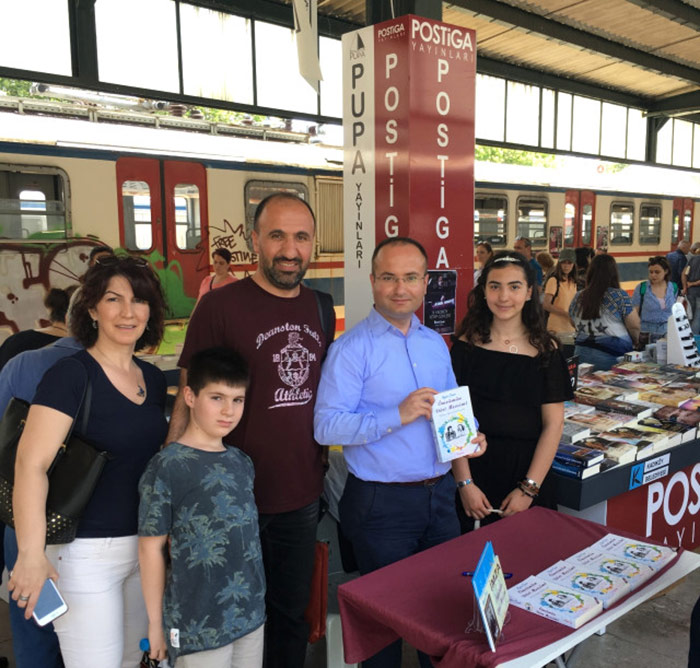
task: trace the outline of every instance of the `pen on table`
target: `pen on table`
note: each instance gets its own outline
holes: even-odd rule
[[[474,571],[465,571],[461,573],[461,575],[467,577],[471,577],[474,575]],[[503,573],[504,579],[510,579],[513,575],[513,573],[505,572]]]

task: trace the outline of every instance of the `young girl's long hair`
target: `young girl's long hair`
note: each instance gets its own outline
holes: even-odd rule
[[[514,251],[502,251],[495,254],[485,265],[477,283],[468,296],[468,311],[455,334],[456,338],[463,337],[471,344],[486,343],[491,341],[491,327],[493,315],[488,306],[485,295],[485,291],[490,271],[511,265],[519,267],[524,272],[528,288],[532,288],[532,296],[524,305],[521,314],[522,321],[529,334],[529,341],[541,354],[558,348],[558,342],[555,336],[547,331],[544,323],[543,312],[537,291],[534,270],[524,256]]]

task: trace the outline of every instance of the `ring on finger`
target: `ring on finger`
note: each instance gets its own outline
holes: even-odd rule
[[[19,601],[26,602],[28,601],[30,597],[28,596],[24,596],[20,595],[18,598]]]

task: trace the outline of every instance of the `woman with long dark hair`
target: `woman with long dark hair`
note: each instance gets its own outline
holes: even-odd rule
[[[476,246],[475,251],[477,260],[479,263],[479,268],[474,270],[474,283],[476,283],[485,265],[490,258],[493,257],[493,250],[491,244],[486,241],[480,241]]]
[[[159,343],[163,332],[164,304],[160,283],[148,264],[143,259],[102,257],[86,274],[83,287],[71,312],[71,331],[84,350],[60,360],[46,372],[38,387],[17,452],[13,504],[19,553],[7,587],[28,621],[46,578],[59,579],[58,586],[68,605],[68,612],[53,622],[66,668],[79,668],[87,663],[112,668],[138,664],[139,656],[138,642],[147,632],[147,619],[141,589],[137,555],[138,481],[151,457],[158,451],[168,431],[164,413],[166,382],[161,370],[133,356],[134,352]],[[80,520],[76,539],[71,543],[45,546],[48,481],[47,473],[72,424],[81,425],[87,410],[87,427],[79,436],[110,456]],[[80,400],[89,382],[92,394],[89,404]]]
[[[527,509],[532,503],[554,508],[554,490],[547,476],[561,436],[564,416],[563,402],[573,396],[567,367],[554,336],[546,330],[532,267],[520,253],[503,250],[488,261],[477,284],[468,297],[468,312],[458,329],[451,353],[454,371],[459,384],[469,386],[475,415],[489,442],[489,448],[483,456],[469,461],[470,472],[466,482],[459,489],[462,504],[470,518],[491,522],[498,514],[494,509],[507,516]],[[464,530],[471,524],[462,517]]]
[[[586,276],[586,287],[580,292],[576,294],[570,305],[569,312],[576,326],[575,353],[579,358],[579,362],[593,363],[595,370],[609,370],[624,353],[632,351],[638,339],[640,330],[640,321],[628,294],[620,288],[619,276],[615,260],[611,255],[601,254],[594,257],[589,266]]]

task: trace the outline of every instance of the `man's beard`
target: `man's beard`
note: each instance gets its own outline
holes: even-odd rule
[[[268,262],[266,258],[259,257],[259,266],[268,281],[275,287],[282,290],[293,290],[300,284],[308,268],[308,261],[305,266],[300,259],[296,258],[292,260],[297,263],[298,268],[295,272],[283,271],[276,268],[275,263],[278,261],[290,261],[290,258],[278,257],[274,258],[272,262]]]

